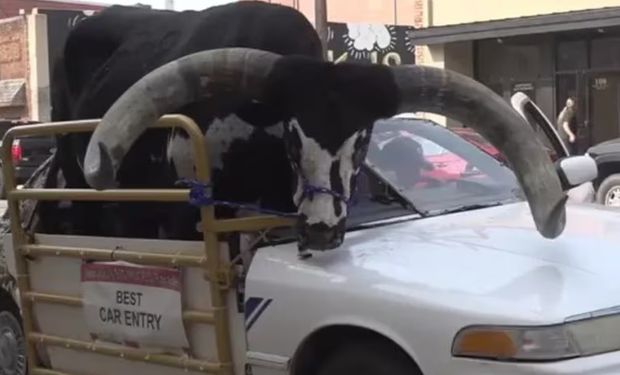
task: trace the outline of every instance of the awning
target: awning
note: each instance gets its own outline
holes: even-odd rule
[[[25,90],[26,83],[26,79],[9,79],[5,80],[0,80],[0,107],[5,107],[26,106],[26,88]]]
[[[607,27],[620,26],[620,7],[608,7],[588,10],[567,12],[490,21],[432,27],[414,30],[410,32],[409,37],[414,45],[427,45],[494,38],[578,30],[603,28]]]

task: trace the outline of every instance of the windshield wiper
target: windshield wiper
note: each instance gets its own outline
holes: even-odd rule
[[[390,205],[394,203],[398,203],[403,209],[413,211],[419,213],[417,209],[408,201],[398,196],[394,197],[389,195],[389,192],[384,195],[373,196],[370,200],[386,205]]]
[[[397,202],[406,210],[412,211],[418,214],[423,217],[427,217],[427,213],[420,210],[416,208],[414,204],[401,192],[401,190],[391,184],[389,180],[383,176],[382,176],[380,172],[374,169],[366,162],[361,165],[370,173],[370,177],[375,178],[388,188],[385,195],[381,195],[381,200],[376,200],[377,202],[389,204]],[[389,196],[391,192],[394,196]]]
[[[505,202],[501,201],[496,202],[482,203],[481,203],[465,205],[459,206],[455,208],[451,209],[447,209],[441,210],[441,214],[452,213],[463,212],[473,210],[498,206],[505,204]]]

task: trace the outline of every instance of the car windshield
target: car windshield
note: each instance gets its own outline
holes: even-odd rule
[[[523,200],[523,194],[514,173],[497,159],[452,131],[431,121],[420,119],[402,119],[395,118],[376,122],[373,131],[366,161],[356,179],[356,189],[349,211],[347,222],[347,230],[355,230],[369,226],[382,225],[397,221],[487,207],[505,203]],[[282,230],[275,236],[284,241],[292,241],[296,238],[293,230]]]
[[[430,121],[419,119],[391,119],[377,122],[374,128],[366,161],[371,173],[389,185],[393,192],[405,200],[421,214],[429,215],[450,211],[489,206],[523,199],[522,193],[515,175],[509,168],[459,135],[442,126]]]

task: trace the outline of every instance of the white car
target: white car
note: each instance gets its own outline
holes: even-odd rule
[[[276,358],[260,374],[317,374],[299,369],[324,369],[320,374],[451,375],[521,375],[544,374],[615,375],[620,373],[620,258],[618,252],[620,215],[591,207],[568,206],[569,224],[561,239],[544,241],[536,231],[525,203],[512,203],[495,207],[422,219],[413,217],[398,223],[379,222],[376,227],[350,232],[343,248],[304,262],[296,259],[294,244],[261,249],[254,261],[247,280],[247,296],[272,301],[248,333],[248,348],[266,358]],[[292,362],[294,371],[284,366],[279,372],[272,368]],[[340,372],[334,369],[357,369],[361,372]]]
[[[351,208],[346,239],[342,247],[300,260],[293,232],[275,233],[246,259],[246,271],[227,292],[228,308],[204,314],[219,288],[204,279],[203,268],[185,268],[180,279],[178,267],[131,268],[124,262],[83,262],[86,251],[100,261],[122,253],[138,262],[156,252],[157,264],[164,265],[165,256],[179,256],[184,263],[198,265],[205,260],[203,242],[37,235],[34,245],[21,249],[37,259],[28,266],[32,291],[13,290],[10,282],[2,283],[7,292],[0,291],[0,374],[24,375],[26,371],[26,341],[37,345],[37,360],[28,358],[38,374],[193,374],[234,370],[234,374],[281,375],[494,375],[549,374],[615,375],[620,374],[620,214],[600,206],[568,203],[566,230],[557,240],[544,239],[537,231],[513,170],[443,126],[421,119],[390,119],[376,124],[366,165],[360,172],[356,202]],[[423,178],[434,166],[423,157],[429,145],[453,153],[467,163],[459,179],[431,180]],[[557,166],[567,190],[593,174],[589,164],[569,157]],[[12,292],[33,303],[34,331],[24,336],[18,300]],[[18,275],[10,236],[5,237],[10,274]],[[217,362],[231,345],[232,369]],[[186,354],[177,358],[169,345]],[[163,355],[157,347],[167,344]],[[159,277],[144,278],[145,272]]]
[[[246,296],[270,302],[248,332],[249,350],[291,365],[259,374],[391,374],[492,375],[549,374],[620,374],[620,253],[616,250],[620,241],[620,214],[594,205],[569,203],[567,209],[567,229],[556,241],[542,238],[536,230],[527,203],[518,198],[519,189],[511,170],[441,125],[418,119],[398,119],[376,124],[368,159],[371,167],[364,171],[360,180],[370,197],[353,207],[351,229],[343,246],[334,252],[318,253],[308,261],[297,260],[295,243],[262,248],[253,261],[246,283]],[[410,160],[382,145],[406,132],[457,154],[470,163],[469,173],[459,180],[409,186],[410,176],[402,176],[420,160],[413,149]]]

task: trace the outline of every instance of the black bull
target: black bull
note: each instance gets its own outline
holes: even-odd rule
[[[553,165],[532,132],[506,102],[485,87],[468,78],[450,71],[412,66],[392,67],[351,64],[333,64],[322,60],[319,37],[303,15],[291,8],[257,2],[241,2],[197,12],[173,12],[113,7],[81,22],[69,36],[62,59],[54,70],[52,89],[53,121],[104,117],[93,135],[65,135],[58,137],[58,151],[45,185],[56,186],[60,175],[68,188],[157,188],[171,187],[183,176],[191,160],[179,164],[182,147],[172,141],[183,137],[163,130],[145,132],[145,128],[164,113],[183,113],[195,119],[210,141],[227,145],[215,156],[222,163],[213,173],[214,198],[240,202],[257,202],[266,208],[299,212],[299,241],[301,249],[328,249],[341,245],[347,200],[353,190],[355,173],[364,158],[370,132],[375,121],[402,112],[424,111],[438,113],[472,125],[510,159],[525,193],[539,232],[550,239],[559,235],[565,226],[565,197]],[[107,205],[100,202],[40,204],[40,232],[142,237],[196,238],[197,210],[185,204],[144,204],[132,202]],[[229,129],[229,139],[209,139],[212,129]],[[327,194],[305,196],[307,188],[322,188]],[[217,216],[234,216],[235,211],[217,209]],[[282,134],[265,131],[281,126]],[[250,125],[251,131],[238,133]]]

